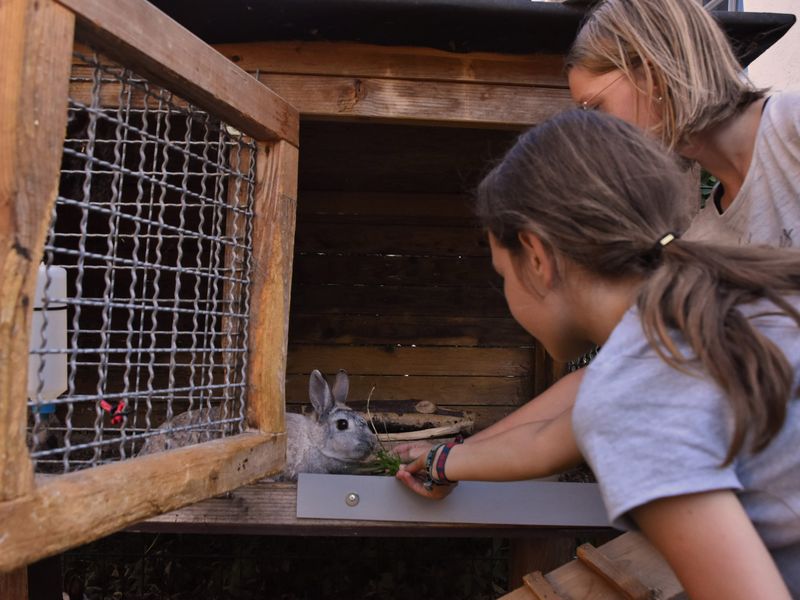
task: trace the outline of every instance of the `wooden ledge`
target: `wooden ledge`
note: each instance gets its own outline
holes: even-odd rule
[[[94,540],[119,530],[135,522],[159,513],[172,510],[210,496],[222,493],[276,472],[282,467],[285,455],[285,434],[268,434],[248,432],[236,436],[44,479],[38,482],[31,494],[0,504],[0,523],[4,524],[0,538],[0,572],[9,571],[53,554]]]
[[[543,537],[566,532],[576,535],[589,535],[608,528],[580,526],[496,525],[429,522],[388,521],[297,518],[297,484],[293,483],[260,481],[226,494],[130,526],[127,530],[146,532],[330,536],[409,537]]]

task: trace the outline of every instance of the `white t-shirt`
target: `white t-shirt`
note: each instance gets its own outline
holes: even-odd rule
[[[758,130],[751,164],[740,191],[726,211],[720,213],[711,198],[703,209],[698,213],[685,235],[686,239],[734,245],[768,245],[774,247],[800,247],[800,93],[785,92],[770,97],[765,107]]]
[[[794,597],[800,600],[800,397],[790,400],[784,426],[768,446],[757,455],[744,448],[728,466],[722,466],[732,434],[732,412],[727,396],[704,369],[692,375],[670,367],[648,343],[635,306],[623,317],[594,361],[588,365],[572,412],[573,429],[581,451],[597,477],[609,518],[614,526],[623,529],[636,528],[629,513],[633,509],[660,498],[719,490],[733,490],[771,553]],[[793,389],[800,389],[800,332],[796,323],[785,315],[756,315],[774,307],[764,302],[740,307],[757,329],[783,351],[795,374]],[[694,355],[677,331],[673,337],[684,356]],[[800,298],[794,298],[794,306],[800,309]]]

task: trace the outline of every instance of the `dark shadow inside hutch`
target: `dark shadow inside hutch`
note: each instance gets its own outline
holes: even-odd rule
[[[535,350],[533,339],[517,325],[509,314],[502,292],[502,283],[491,267],[487,240],[472,213],[470,193],[490,166],[512,144],[517,132],[477,129],[324,122],[302,122],[298,204],[287,374],[287,402],[291,411],[307,401],[307,375],[316,367],[330,376],[342,367],[351,375],[350,405],[362,409],[371,392],[371,410],[406,410],[422,399],[440,406],[474,413],[476,430],[487,426],[532,397],[538,383],[534,379]]]

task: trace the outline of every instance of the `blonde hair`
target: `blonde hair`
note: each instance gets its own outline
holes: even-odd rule
[[[645,336],[662,359],[674,368],[695,373],[698,368],[718,384],[730,403],[735,423],[726,464],[749,442],[754,452],[764,449],[782,427],[790,398],[796,395],[793,369],[783,352],[752,324],[740,307],[763,298],[772,303],[775,312],[787,314],[800,326],[800,313],[786,298],[800,293],[800,251],[762,247],[734,247],[676,239],[663,248],[657,241],[668,232],[683,232],[691,215],[691,208],[675,200],[682,191],[679,166],[663,147],[630,124],[600,112],[575,110],[563,113],[526,132],[479,186],[475,209],[484,226],[515,259],[514,265],[522,278],[526,256],[518,235],[523,231],[534,231],[554,256],[558,277],[564,277],[561,265],[567,261],[606,281],[640,278],[643,282],[636,301]],[[680,332],[694,355],[684,355],[673,341],[672,332]]]
[[[693,135],[704,131],[726,120],[765,94],[765,90],[758,89],[747,79],[733,53],[725,35],[707,11],[695,0],[604,0],[589,13],[566,59],[567,70],[577,66],[598,74],[620,69],[635,86],[644,76],[644,89],[638,88],[653,101],[657,96],[662,120],[655,130],[668,149],[676,149]]]

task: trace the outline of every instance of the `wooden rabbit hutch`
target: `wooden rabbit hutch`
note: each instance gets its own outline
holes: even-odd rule
[[[348,2],[268,1],[11,0],[0,5],[0,131],[2,309],[0,319],[0,568],[0,593],[21,585],[24,564],[142,521],[139,529],[219,532],[530,535],[530,529],[329,521],[302,522],[294,516],[293,485],[261,483],[160,517],[156,516],[233,489],[280,470],[284,448],[283,411],[303,408],[311,370],[349,370],[351,381],[350,404],[361,409],[370,394],[373,410],[406,410],[420,400],[432,401],[443,412],[470,413],[478,430],[494,422],[548,386],[560,370],[511,318],[489,260],[487,242],[471,216],[469,191],[520,131],[571,105],[561,60],[587,7],[578,3],[353,0]],[[222,418],[199,425],[215,440],[158,455],[134,457],[146,437],[173,413],[222,406]],[[722,14],[720,18],[747,63],[780,38],[793,21],[784,15]],[[66,359],[66,393],[54,399],[43,396],[50,356]],[[57,309],[67,312],[66,347],[47,345],[47,320]],[[52,405],[63,427],[53,435],[41,426]],[[66,291],[56,292],[54,267],[66,270]]]

